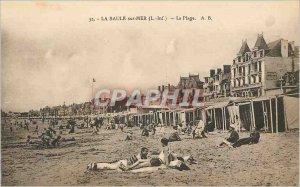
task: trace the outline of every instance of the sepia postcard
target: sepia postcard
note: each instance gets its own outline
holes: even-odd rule
[[[283,1],[274,0],[263,1],[34,1],[1,1],[1,186],[299,186],[299,0]]]

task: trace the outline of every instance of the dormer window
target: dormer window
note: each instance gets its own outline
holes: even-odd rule
[[[235,60],[233,60],[233,64],[235,64]]]
[[[253,53],[254,57],[258,56],[257,55],[257,52],[255,50]]]
[[[261,50],[260,53],[260,57],[263,57],[263,50]]]
[[[239,56],[238,58],[238,62],[241,62],[241,57]]]

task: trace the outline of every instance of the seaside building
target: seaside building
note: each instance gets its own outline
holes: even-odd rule
[[[229,65],[224,65],[223,67],[223,71],[221,68],[216,69],[218,70],[216,71],[213,69],[210,70],[210,76],[203,78],[205,79],[203,87],[203,95],[204,101],[210,101],[211,99],[223,97],[228,97],[230,94],[230,90],[231,70],[231,66]]]
[[[199,74],[190,74],[190,72],[188,77],[184,77],[180,76],[180,78],[179,82],[177,86],[177,88],[182,89],[203,89],[203,83],[200,79]]]
[[[240,49],[237,55],[233,60],[233,64],[231,70],[231,93],[233,96],[244,97],[255,97],[267,95],[272,95],[284,92],[284,89],[290,89],[288,88],[283,88],[285,82],[283,78],[285,74],[294,74],[299,68],[299,47],[295,45],[294,41],[290,42],[284,39],[280,39],[266,44],[263,34],[259,34],[252,50],[248,47],[247,41],[243,41]],[[286,85],[292,89],[292,85]],[[292,84],[295,84],[291,81]]]

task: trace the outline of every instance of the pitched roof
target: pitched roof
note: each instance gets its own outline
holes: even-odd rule
[[[188,77],[180,77],[180,80],[188,80],[190,78]]]
[[[238,54],[240,54],[244,55],[244,53],[249,52],[251,51],[247,43],[247,41],[243,41],[243,42]]]
[[[278,39],[278,40],[268,43],[268,47],[269,49],[267,53],[266,52],[266,56],[276,57],[281,56],[281,40],[283,39]]]
[[[258,48],[258,50],[263,49],[268,49],[268,46],[262,34],[260,36],[259,34],[255,44],[254,48]]]

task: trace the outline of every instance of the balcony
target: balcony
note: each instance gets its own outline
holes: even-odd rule
[[[250,73],[250,75],[254,75],[258,74],[261,75],[262,73],[261,69],[260,71],[256,69],[255,70],[251,70]]]
[[[251,74],[257,74],[258,73],[257,69],[253,69],[255,70],[251,70],[250,73]]]
[[[237,73],[235,77],[236,78],[244,77],[246,75],[242,73]]]
[[[262,83],[260,82],[258,83],[245,84],[241,86],[235,87],[232,88],[232,91],[240,90],[254,88],[261,87],[262,85]]]

